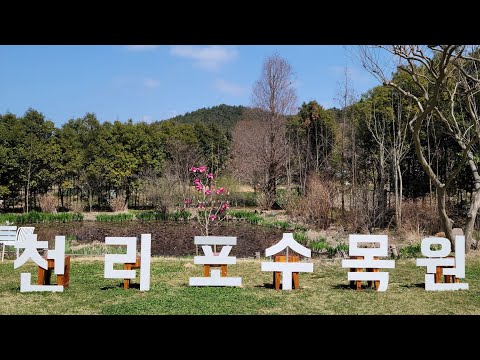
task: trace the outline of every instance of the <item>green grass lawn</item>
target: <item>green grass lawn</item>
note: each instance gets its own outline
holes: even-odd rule
[[[151,272],[151,291],[141,293],[136,287],[125,291],[121,286],[121,280],[103,278],[104,265],[102,258],[90,259],[72,258],[70,287],[62,293],[19,293],[20,272],[32,272],[32,281],[36,281],[36,266],[29,263],[14,271],[11,259],[0,264],[0,314],[480,314],[480,256],[467,257],[466,280],[471,288],[466,291],[440,292],[425,292],[424,287],[425,267],[416,267],[414,258],[396,261],[396,268],[391,270],[388,289],[384,294],[368,289],[357,291],[348,288],[347,269],[341,268],[340,261],[314,260],[314,273],[300,273],[300,289],[291,291],[277,291],[271,288],[272,273],[260,272],[260,260],[238,260],[237,265],[229,265],[229,276],[242,276],[243,288],[199,287],[188,287],[188,279],[192,276],[202,276],[201,265],[188,266],[193,263],[193,259],[177,258],[153,258]]]

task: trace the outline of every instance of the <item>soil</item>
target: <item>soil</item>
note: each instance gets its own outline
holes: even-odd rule
[[[110,222],[85,221],[81,222],[56,223],[25,225],[35,227],[35,232],[38,236],[38,240],[48,240],[50,249],[54,246],[55,235],[74,236],[79,243],[89,243],[95,241],[105,242],[105,237],[116,236],[139,236],[144,233],[152,233],[152,255],[169,256],[190,256],[196,254],[196,248],[194,244],[194,236],[201,235],[198,225],[192,221],[185,222],[181,221],[130,221],[118,223]],[[241,221],[236,222],[220,223],[212,228],[210,235],[223,236],[237,236],[237,245],[233,247],[230,254],[241,258],[254,257],[256,252],[260,252],[263,257],[265,249],[279,241],[282,237],[282,230],[257,226]]]

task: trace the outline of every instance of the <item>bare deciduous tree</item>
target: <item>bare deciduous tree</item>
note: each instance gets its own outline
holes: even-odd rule
[[[239,175],[250,182],[257,189],[264,195],[266,207],[271,207],[275,200],[277,182],[285,169],[287,152],[286,147],[285,130],[286,116],[292,113],[296,108],[296,94],[293,85],[293,74],[291,66],[286,60],[275,54],[264,61],[260,79],[255,83],[252,94],[252,103],[254,107],[247,115],[246,120],[238,122],[234,131],[233,139],[234,157],[234,167]]]
[[[346,141],[347,126],[352,130],[350,142],[352,143],[352,189],[352,194],[350,204],[350,209],[352,206],[352,198],[354,198],[353,193],[355,191],[356,181],[356,165],[355,142],[355,133],[350,109],[355,100],[354,92],[352,86],[348,69],[347,66],[344,70],[344,77],[342,81],[339,85],[338,94],[336,99],[340,105],[342,112],[342,120],[340,142],[340,162],[341,160],[340,168],[341,190],[341,206],[342,214],[345,215],[345,185],[347,182],[347,166],[346,162],[347,140]],[[346,124],[349,117],[350,124]]]
[[[369,116],[365,121],[372,138],[378,144],[379,177],[380,191],[377,198],[381,218],[383,219],[387,209],[387,200],[383,190],[386,182],[386,166],[387,160],[391,159],[393,177],[395,208],[395,220],[397,227],[401,227],[402,211],[403,181],[401,167],[401,162],[407,153],[409,144],[407,135],[408,133],[408,123],[405,119],[405,115],[403,109],[402,94],[390,89],[389,94],[391,106],[378,105],[387,111],[376,111],[377,105],[373,99]]]
[[[200,149],[199,149],[198,145],[194,144],[193,145],[177,139],[169,139],[166,144],[167,150],[170,155],[170,162],[167,167],[167,173],[168,173],[182,183],[189,183],[189,169],[193,166],[203,161]]]
[[[473,243],[473,231],[475,220],[480,204],[480,176],[477,162],[474,156],[475,147],[478,147],[480,139],[480,118],[477,95],[480,89],[480,47],[476,46],[469,47],[462,45],[433,45],[429,46],[411,45],[393,45],[373,47],[363,46],[359,51],[364,67],[385,84],[394,88],[412,101],[416,110],[408,123],[413,136],[417,158],[437,190],[437,201],[439,214],[446,235],[453,243],[452,226],[453,222],[447,214],[446,203],[448,190],[467,162],[473,178],[472,200],[469,205],[465,230],[467,252]],[[461,150],[460,159],[443,181],[437,175],[429,162],[421,143],[421,131],[426,124],[430,115],[436,121],[440,121],[446,131],[456,142]],[[383,49],[393,56],[397,63],[398,70],[406,74],[414,86],[414,90],[388,77],[375,49]]]
[[[265,200],[262,207],[270,208],[275,200],[276,184],[279,177],[284,169],[288,152],[288,146],[285,142],[285,118],[278,119],[274,124],[264,121],[264,116],[259,116],[260,111],[257,108],[246,112],[247,119],[239,121],[235,127],[233,134],[233,158],[232,163],[236,177],[243,181],[247,182],[257,191],[261,193]],[[270,136],[273,132],[276,136]]]

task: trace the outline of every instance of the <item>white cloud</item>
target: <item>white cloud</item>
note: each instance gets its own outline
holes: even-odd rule
[[[152,78],[145,77],[131,76],[115,76],[112,80],[112,84],[117,88],[123,88],[132,87],[136,88],[143,87],[149,89],[156,89],[159,85],[159,81]]]
[[[158,45],[126,45],[126,49],[129,51],[149,51],[154,50],[160,46]]]
[[[147,78],[143,80],[143,85],[148,88],[153,89],[159,86],[159,82],[156,80],[149,78]]]
[[[215,82],[215,88],[221,92],[224,93],[235,96],[241,96],[245,94],[247,90],[248,89],[240,85],[228,82],[222,79],[217,79]]]
[[[239,52],[235,48],[226,46],[202,46],[180,45],[170,47],[170,51],[171,55],[187,58],[194,60],[196,65],[207,70],[218,70],[220,66],[236,58]]]
[[[152,121],[152,116],[148,115],[143,115],[142,120],[140,121],[147,123],[153,122]]]

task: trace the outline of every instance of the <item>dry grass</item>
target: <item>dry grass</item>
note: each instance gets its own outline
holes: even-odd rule
[[[56,210],[57,206],[58,200],[53,194],[49,193],[47,194],[43,194],[38,196],[38,201],[42,212],[55,213],[58,211]]]
[[[124,212],[128,210],[128,208],[126,200],[123,196],[118,196],[114,198],[111,198],[109,201],[109,205],[111,208],[113,212]]]
[[[0,264],[0,314],[7,314],[480,314],[480,303],[478,299],[480,288],[480,254],[474,254],[467,257],[466,280],[470,286],[469,291],[441,292],[426,292],[423,287],[425,268],[415,267],[415,259],[398,260],[395,269],[391,270],[388,290],[384,294],[369,290],[356,291],[348,288],[347,269],[341,268],[340,261],[314,260],[314,273],[300,275],[300,289],[293,291],[276,291],[271,288],[272,274],[260,271],[260,261],[239,259],[238,263],[229,267],[229,275],[243,277],[243,288],[202,287],[188,287],[188,279],[192,276],[201,276],[201,266],[193,265],[193,258],[152,258],[151,290],[144,294],[133,288],[125,291],[121,286],[121,280],[103,278],[103,261],[101,257],[93,258],[72,258],[70,288],[63,293],[19,293],[20,272],[32,272],[35,279],[36,269],[30,264],[14,271],[12,260]]]
[[[432,235],[442,230],[440,219],[435,205],[425,200],[413,201],[415,200],[408,200],[403,202],[402,214],[402,223],[400,231],[407,235],[408,234],[413,234],[417,237],[427,234],[428,235]]]
[[[322,229],[327,229],[332,221],[331,216],[332,204],[337,192],[334,182],[323,178],[315,173],[308,176],[306,187],[306,196],[298,196],[295,191],[284,191],[281,200],[289,214],[296,218],[301,219],[305,222],[316,226]]]
[[[244,192],[253,193],[254,191],[253,187],[252,187],[248,185],[238,185],[238,187],[237,191],[240,192]]]

